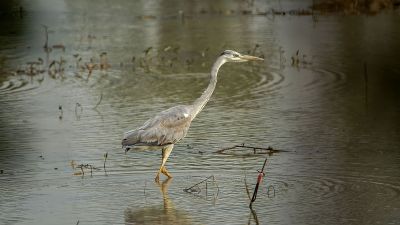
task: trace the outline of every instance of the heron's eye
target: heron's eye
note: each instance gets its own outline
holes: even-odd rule
[[[239,57],[239,55],[237,54],[233,54],[233,57]]]

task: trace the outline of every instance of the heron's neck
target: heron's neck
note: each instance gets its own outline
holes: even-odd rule
[[[217,80],[217,76],[219,68],[226,62],[225,58],[221,57],[219,57],[212,67],[209,85],[208,86],[201,96],[197,99],[195,101],[193,105],[192,118],[193,120],[197,115],[201,110],[202,110],[209,100],[216,86]]]

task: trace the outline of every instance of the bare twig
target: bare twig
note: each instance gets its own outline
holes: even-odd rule
[[[253,194],[251,201],[249,205],[250,210],[252,207],[252,203],[255,202],[256,199],[259,186],[262,181],[262,179],[265,175],[264,173],[264,169],[266,165],[267,161],[267,158],[266,158],[263,165],[262,169],[259,171],[257,172],[259,173],[258,176],[257,181]]]
[[[242,148],[253,149],[253,154],[271,154],[279,152],[289,152],[285,150],[281,150],[275,149],[270,146],[266,147],[268,148],[261,147],[249,146],[243,144],[241,145],[236,145],[229,147],[220,149],[216,151],[216,153],[223,154],[230,154],[225,152],[225,151],[230,150],[237,148]]]
[[[204,182],[205,182],[211,178],[214,178],[213,174],[212,176],[210,176],[203,180],[199,182],[188,188],[184,189],[185,192],[192,192],[189,190],[191,190],[195,187]]]
[[[198,194],[201,192],[201,188],[199,186],[200,184],[205,183],[205,189],[206,187],[205,194],[205,198],[207,201],[208,189],[208,183],[207,183],[212,177],[212,181],[214,185],[217,189],[217,191],[215,195],[214,196],[214,200],[218,198],[219,192],[219,188],[214,176],[212,175],[201,181],[195,184],[188,188],[182,190],[188,193]]]

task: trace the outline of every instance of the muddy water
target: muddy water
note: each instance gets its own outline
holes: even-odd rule
[[[38,1],[24,5],[26,12],[21,19],[15,14],[1,19],[0,76],[0,220],[2,224],[77,224],[175,224],[327,224],[398,224],[400,212],[400,88],[398,54],[400,47],[400,15],[396,12],[373,16],[267,16],[240,15],[239,10],[252,8],[241,2],[198,2],[190,4],[178,1],[122,1],[115,3],[80,1]],[[175,147],[167,165],[174,178],[155,185],[153,179],[160,162],[160,152],[131,152],[125,156],[120,146],[121,133],[138,126],[157,112],[177,104],[189,104],[200,95],[208,82],[209,67],[222,50],[231,48],[245,53],[255,50],[254,54],[267,58],[264,63],[225,64],[220,71],[217,88],[210,102],[194,121],[187,137]],[[249,156],[215,153],[219,148],[242,143],[257,146],[270,146],[287,151],[268,156],[267,173],[251,213],[244,183],[245,176],[250,189],[254,187],[257,174],[266,155]],[[65,59],[62,72],[32,74],[25,62],[36,61],[41,57],[45,69],[54,60]],[[79,68],[86,63],[99,63],[101,52],[107,52],[107,62],[111,67],[106,70],[95,69],[88,78],[89,72]],[[255,2],[259,10],[299,7],[297,2],[284,1],[270,4]],[[196,194],[187,193],[182,190],[212,175],[216,180],[199,186],[201,192]],[[46,53],[43,48],[45,38],[43,24],[48,27],[50,52]],[[89,164],[97,168],[82,170],[75,168],[81,164]],[[104,153],[109,153],[104,171]],[[65,45],[65,51],[52,45]]]

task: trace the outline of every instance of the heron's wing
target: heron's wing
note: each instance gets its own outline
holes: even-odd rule
[[[177,106],[163,111],[150,120],[146,121],[144,125],[136,130],[127,133],[125,138],[134,139],[135,144],[160,145],[172,144],[177,142],[186,136],[187,132],[192,120],[190,114],[190,106]]]

